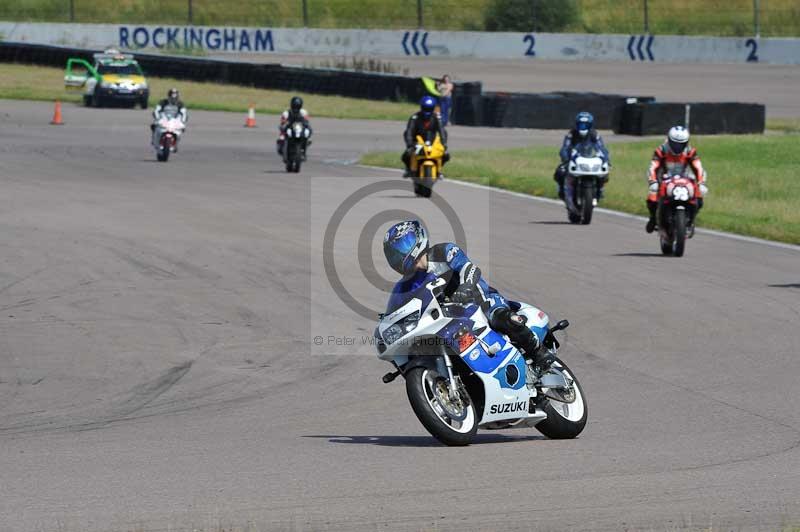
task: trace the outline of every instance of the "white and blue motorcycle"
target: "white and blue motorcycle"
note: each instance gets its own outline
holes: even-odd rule
[[[594,208],[597,204],[597,193],[602,181],[607,180],[609,172],[609,166],[606,156],[594,142],[586,141],[573,148],[567,169],[568,173],[565,183],[565,202],[569,221],[574,224],[590,224]]]
[[[469,445],[479,429],[502,429],[534,427],[550,439],[576,438],[585,427],[588,410],[584,393],[575,375],[556,355],[559,343],[553,334],[570,324],[564,319],[551,328],[546,313],[530,305],[510,302],[513,310],[527,318],[527,324],[540,340],[540,349],[548,349],[556,361],[547,369],[541,370],[512,345],[507,337],[491,329],[486,316],[478,305],[451,303],[444,295],[445,280],[429,273],[423,284],[416,290],[405,295],[397,306],[381,316],[375,332],[378,357],[393,364],[397,370],[384,375],[383,382],[388,383],[403,374],[411,407],[429,433],[445,445]]]

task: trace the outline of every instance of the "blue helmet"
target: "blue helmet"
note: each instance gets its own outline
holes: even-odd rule
[[[588,112],[581,112],[576,116],[575,123],[575,128],[578,133],[581,137],[585,137],[593,127],[594,123],[593,115]]]
[[[432,96],[424,96],[420,101],[420,111],[423,118],[427,120],[431,117],[435,109],[436,101]]]
[[[383,245],[384,253],[389,264],[393,269],[404,276],[407,276],[414,272],[414,264],[420,256],[428,247],[428,238],[424,228],[417,219],[398,223],[392,226],[385,235]]]

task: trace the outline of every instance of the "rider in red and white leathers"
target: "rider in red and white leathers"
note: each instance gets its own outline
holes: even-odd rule
[[[690,168],[697,183],[696,195],[697,201],[697,214],[703,206],[703,198],[708,190],[706,183],[706,173],[695,148],[689,146],[689,132],[684,126],[674,126],[669,131],[667,141],[656,149],[652,158],[648,174],[648,181],[649,187],[647,199],[647,205],[650,216],[646,226],[647,233],[653,232],[656,226],[657,198],[660,181],[664,175],[686,175]]]

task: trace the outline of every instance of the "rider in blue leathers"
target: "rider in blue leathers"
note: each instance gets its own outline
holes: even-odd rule
[[[610,167],[610,155],[600,135],[594,128],[594,120],[593,115],[587,112],[581,112],[576,116],[575,123],[575,127],[568,132],[564,139],[559,153],[561,161],[554,174],[554,179],[558,184],[558,197],[564,200],[564,183],[568,173],[567,169],[571,157],[572,151],[576,146],[588,140],[594,143],[603,154]],[[602,199],[603,195],[603,188],[608,179],[607,178],[600,180],[597,192],[597,200]]]
[[[506,299],[486,282],[481,276],[481,271],[455,243],[441,243],[430,246],[425,229],[417,219],[394,224],[387,232],[384,239],[384,252],[390,266],[404,277],[395,286],[389,305],[390,309],[394,306],[394,301],[418,288],[429,273],[448,280],[444,293],[452,301],[459,303],[478,303],[486,314],[493,329],[508,336],[513,345],[524,352],[538,366],[545,366],[552,362],[546,350],[539,350],[540,341],[527,326],[525,317],[512,311]]]

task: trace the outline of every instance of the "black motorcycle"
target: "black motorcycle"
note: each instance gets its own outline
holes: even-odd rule
[[[306,149],[310,142],[311,131],[307,124],[300,121],[296,121],[287,125],[285,132],[285,142],[283,148],[283,159],[286,166],[286,171],[292,173],[299,173],[302,163],[306,158]]]

